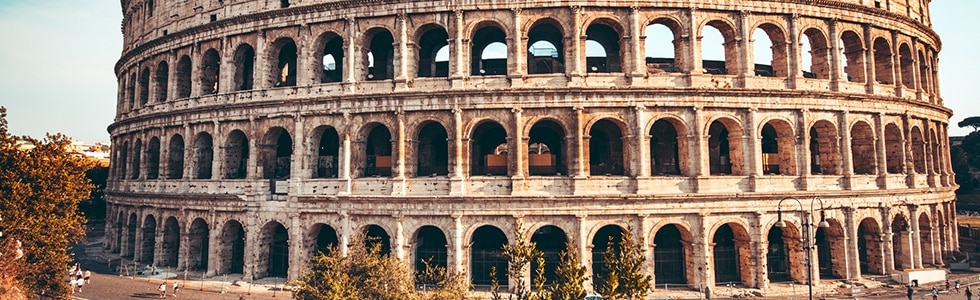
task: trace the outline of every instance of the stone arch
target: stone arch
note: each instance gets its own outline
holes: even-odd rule
[[[183,55],[178,60],[176,68],[176,98],[186,98],[191,96],[191,81],[192,63],[190,57],[187,55]]]
[[[363,65],[366,71],[364,74],[366,80],[388,80],[394,78],[394,37],[388,29],[383,27],[376,27],[365,31],[362,49],[367,49],[368,52],[363,53]]]
[[[598,118],[594,123],[588,125],[589,131],[589,135],[586,142],[588,145],[589,167],[591,175],[627,175],[629,165],[626,164],[629,160],[627,153],[629,144],[626,140],[626,136],[629,132],[622,121],[611,117]]]
[[[942,260],[934,256],[935,254],[934,249],[936,248],[933,242],[934,241],[932,220],[927,209],[918,214],[918,230],[919,247],[918,252],[921,257],[921,263],[924,265],[931,265]]]
[[[498,227],[491,225],[484,225],[479,227],[472,233],[472,237],[470,243],[470,274],[471,284],[476,285],[490,285],[492,277],[490,275],[491,268],[495,268],[496,279],[501,286],[507,286],[509,282],[507,274],[508,262],[503,256],[503,251],[502,247],[508,243],[508,238]]]
[[[627,230],[618,224],[608,224],[600,227],[593,233],[590,246],[592,254],[591,261],[592,259],[592,277],[593,282],[600,282],[604,277],[608,275],[608,271],[605,268],[605,263],[604,258],[607,251],[617,251]]]
[[[322,49],[313,57],[315,65],[320,67],[317,73],[320,83],[332,83],[343,82],[344,78],[345,54],[345,47],[343,35],[332,31],[328,31],[319,35],[314,49]]]
[[[885,274],[884,238],[877,220],[871,217],[862,219],[858,227],[857,237],[858,247],[858,256],[861,273],[866,274]]]
[[[653,239],[653,251],[654,257],[653,261],[654,273],[657,285],[678,284],[690,285],[697,272],[691,269],[694,263],[693,238],[688,228],[680,224],[670,223],[662,226],[656,230]]]
[[[560,21],[550,17],[546,17],[534,21],[527,32],[527,74],[564,73],[565,59],[564,30]]]
[[[707,27],[711,27],[721,35],[723,41],[722,47],[724,54],[724,62],[702,60],[703,71],[708,74],[721,75],[727,74],[732,75],[739,69],[738,66],[739,61],[737,45],[736,41],[737,35],[735,30],[736,26],[731,23],[730,20],[712,19],[702,24],[698,33],[699,41],[704,35]],[[708,47],[703,44],[699,45],[702,52],[702,58]]]
[[[865,71],[865,46],[859,34],[850,30],[846,30],[841,33],[840,42],[843,53],[842,65],[846,81],[861,83],[866,82]]]
[[[285,226],[276,221],[270,221],[263,226],[260,232],[258,241],[260,249],[257,258],[255,276],[260,278],[265,277],[287,277],[289,266],[289,233]]]
[[[142,139],[138,138],[133,142],[133,150],[132,157],[130,163],[131,163],[130,170],[131,170],[130,179],[139,179],[141,171],[143,148],[143,143]]]
[[[906,88],[915,88],[915,65],[915,57],[914,57],[910,46],[906,43],[902,43],[899,47],[899,63],[901,83]]]
[[[827,218],[826,220],[830,227],[824,228],[817,226],[814,234],[814,240],[817,250],[816,264],[821,278],[830,278],[839,279],[848,278],[847,262],[846,260],[848,251],[844,226],[839,220]]]
[[[898,125],[894,123],[888,123],[885,127],[885,133],[884,137],[885,141],[886,159],[886,172],[892,174],[899,174],[904,173],[905,165],[903,158],[905,149],[904,144],[904,138]]]
[[[859,175],[871,175],[876,174],[877,170],[876,150],[875,143],[876,138],[871,126],[866,121],[858,121],[853,123],[850,130],[851,142],[852,166],[854,174]]]
[[[942,162],[942,155],[940,151],[941,145],[936,133],[935,128],[931,128],[928,132],[929,136],[929,152],[928,152],[932,159],[931,164],[933,174],[941,174]]]
[[[673,116],[668,116],[656,120],[650,127],[649,132],[650,162],[651,174],[656,175],[690,175],[690,161],[687,136],[689,132],[683,121]]]
[[[217,274],[227,274],[231,273],[238,274],[242,274],[244,270],[244,257],[246,242],[246,238],[244,228],[241,223],[236,220],[227,220],[223,226],[217,244],[218,247],[217,256],[221,259],[218,261]]]
[[[147,164],[146,177],[148,179],[156,179],[159,177],[160,155],[161,147],[160,140],[157,136],[153,136],[149,140],[146,153],[146,166]]]
[[[781,282],[790,281],[800,283],[806,283],[807,272],[803,266],[804,257],[801,231],[796,227],[796,225],[784,220],[783,225],[793,224],[791,226],[782,226],[778,223],[771,227],[767,236],[767,267],[766,271],[770,282]]]
[[[293,140],[290,134],[285,128],[279,127],[272,127],[266,133],[261,144],[260,153],[263,160],[263,178],[268,179],[282,179],[289,178],[291,174],[291,165],[293,146]]]
[[[293,38],[284,36],[275,39],[270,48],[271,50],[269,54],[268,61],[276,62],[270,68],[272,72],[270,75],[273,83],[273,87],[295,86],[297,82],[298,65],[297,62],[299,52],[297,45]]]
[[[139,229],[138,217],[136,212],[130,213],[126,232],[127,232],[126,243],[127,246],[123,252],[123,258],[135,259],[135,251],[137,232],[138,227]]]
[[[805,38],[809,45],[810,57],[810,65],[809,72],[804,71],[803,76],[807,78],[826,79],[830,79],[831,70],[830,67],[830,53],[831,48],[826,34],[822,29],[814,27],[804,29],[802,38]]]
[[[157,102],[164,102],[168,99],[169,85],[169,65],[166,60],[161,60],[158,64],[155,71],[154,79],[154,89],[156,93],[155,98]]]
[[[477,122],[470,136],[470,176],[487,175],[491,175],[500,176],[508,174],[508,146],[507,141],[508,135],[506,129],[498,122],[491,120],[484,120]]]
[[[913,260],[912,246],[913,242],[911,234],[911,227],[908,219],[903,214],[899,213],[894,216],[891,225],[893,235],[892,242],[892,246],[895,270],[910,269],[915,267]]]
[[[741,142],[743,134],[742,128],[738,121],[729,117],[720,117],[710,122],[706,132],[709,134],[706,136],[709,149],[709,169],[711,174],[726,175],[744,175],[745,169],[744,170],[745,159],[742,153],[743,146]]]
[[[142,246],[139,261],[151,265],[155,265],[155,254],[157,223],[154,215],[150,214],[144,217],[142,229],[142,237],[141,244]]]
[[[427,265],[432,268],[440,268],[444,269],[448,268],[448,242],[445,234],[440,228],[430,225],[426,225],[419,228],[414,235],[413,244],[415,250],[414,257],[414,269],[417,274],[421,274],[425,269]],[[436,282],[425,282],[428,284],[436,284]]]
[[[150,87],[150,77],[151,71],[149,67],[144,67],[140,73],[138,80],[139,90],[139,102],[141,107],[145,106],[149,103]]]
[[[180,226],[176,217],[170,216],[164,220],[163,240],[161,246],[161,257],[158,264],[165,267],[178,267],[179,265],[180,234]]]
[[[528,162],[527,166],[529,175],[555,175],[568,174],[568,168],[569,158],[567,154],[568,144],[566,137],[566,132],[562,124],[557,120],[549,118],[542,118],[533,122],[533,125],[529,127],[527,144],[528,156]]]
[[[543,274],[545,284],[552,284],[556,279],[556,269],[560,262],[560,253],[567,250],[568,238],[566,233],[560,227],[553,225],[546,225],[536,229],[530,237],[530,242],[535,243],[535,248],[543,254],[544,271]],[[535,271],[538,267],[538,261],[532,261],[530,266],[532,283],[537,280],[538,275]]]
[[[875,73],[875,79],[877,83],[882,84],[889,84],[887,85],[895,84],[892,55],[893,57],[891,46],[885,37],[878,37],[874,39],[873,46],[873,50]]]
[[[913,163],[915,173],[920,174],[926,174],[926,144],[922,132],[918,126],[913,126],[910,132],[912,161]]]
[[[208,271],[209,252],[210,240],[210,228],[207,222],[202,218],[195,218],[191,223],[187,233],[188,248],[187,252],[188,256],[186,259],[186,268],[190,270]]]
[[[194,144],[193,153],[194,179],[212,179],[213,153],[214,155],[213,141],[210,133],[202,131],[196,135]]]
[[[126,179],[127,171],[127,166],[131,164],[130,159],[128,154],[129,150],[130,142],[128,141],[124,141],[121,148],[117,152],[117,162],[119,162],[119,166],[117,169],[118,175],[117,173],[119,179]]]
[[[388,256],[391,252],[391,237],[386,229],[380,225],[374,224],[370,224],[363,227],[360,232],[364,235],[364,245],[369,249],[377,245],[379,248],[379,254],[383,256]]]
[[[685,31],[683,26],[680,21],[670,16],[662,16],[654,19],[647,23],[644,33],[646,65],[648,73],[652,74],[664,72],[669,73],[675,73],[687,70],[689,62],[686,59],[684,47],[679,46]],[[651,35],[658,31],[658,26],[661,26],[670,32],[671,40],[667,42],[656,40],[651,40]],[[668,57],[657,57],[653,56],[656,50],[652,45],[660,45],[671,49],[672,56]]]
[[[624,64],[623,60],[625,56],[622,52],[623,46],[621,43],[624,30],[622,25],[619,21],[606,17],[600,17],[586,23],[585,38],[586,39],[584,44],[585,50],[587,72],[604,73],[616,73],[623,72],[622,68]],[[592,49],[596,46],[600,47],[601,49]],[[597,51],[602,50],[601,54]],[[594,44],[588,41],[596,42]]]
[[[362,173],[364,177],[374,176],[391,177],[395,166],[392,157],[392,135],[386,125],[379,123],[371,123],[364,127],[365,133],[364,156],[363,169]]]
[[[446,128],[439,121],[427,121],[420,124],[417,135],[415,148],[416,162],[416,176],[443,176],[449,174],[449,138]]]
[[[335,127],[328,125],[317,126],[312,132],[311,137],[311,145],[315,145],[313,156],[316,158],[312,164],[313,178],[340,178],[339,169],[340,139],[338,131]]]
[[[810,164],[811,174],[818,175],[837,175],[841,174],[841,160],[838,130],[833,122],[821,119],[813,123],[809,130],[809,136]]]
[[[449,46],[449,35],[445,28],[441,24],[430,23],[419,27],[416,33],[416,53],[418,53],[417,72],[417,77],[448,77],[449,73],[449,53],[451,48]],[[444,52],[446,53],[444,59],[441,54]]]
[[[796,143],[797,139],[794,128],[788,121],[781,119],[772,119],[764,123],[760,131],[762,156],[762,168],[764,174],[798,175],[797,166]]]
[[[758,63],[754,65],[754,73],[756,76],[775,77],[787,77],[789,72],[788,48],[787,45],[786,30],[777,24],[768,21],[765,23],[759,24],[756,28],[757,33],[760,29],[762,34],[755,34],[754,37],[764,37],[768,38],[768,43],[770,47],[771,55],[771,60],[767,68],[764,64],[760,65]],[[756,39],[754,53],[757,54],[767,49],[759,49],[760,41]]]
[[[223,176],[227,179],[244,179],[248,177],[249,140],[245,133],[239,129],[234,129],[229,134],[225,143],[223,164],[224,168]]]
[[[922,50],[918,51],[919,65],[919,89],[928,92],[932,92],[931,77],[932,68]]]
[[[306,248],[310,250],[310,256],[314,256],[320,254],[327,254],[336,249],[339,244],[339,236],[336,230],[330,225],[322,223],[313,224],[306,235],[306,243],[305,241]]]
[[[212,48],[205,51],[201,58],[200,75],[201,93],[204,95],[216,94],[219,90],[220,76],[220,66],[221,58],[217,50]]]
[[[750,238],[744,224],[734,221],[721,224],[712,230],[712,250],[715,285],[738,284],[754,282],[752,278],[754,272],[750,261],[747,261],[753,251]]]
[[[251,90],[254,86],[255,76],[254,76],[256,57],[255,51],[251,45],[246,43],[241,43],[234,52],[233,56],[234,76],[233,80],[234,84],[233,88],[238,91],[247,90]]]
[[[486,20],[478,23],[473,27],[471,38],[471,75],[507,75],[508,56],[509,50],[504,51],[504,59],[497,56],[485,56],[487,48],[493,44],[499,45],[502,44],[505,48],[508,47],[507,42],[507,36],[503,28],[506,28],[495,21]]]
[[[169,140],[169,144],[168,146],[169,150],[167,179],[179,179],[183,177],[184,161],[184,149],[185,149],[183,137],[179,134],[174,134]]]

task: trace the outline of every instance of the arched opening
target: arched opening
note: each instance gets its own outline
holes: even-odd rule
[[[911,144],[913,160],[914,169],[917,174],[926,174],[926,167],[925,165],[926,159],[925,155],[926,151],[926,145],[921,131],[918,126],[911,129]]]
[[[236,129],[229,134],[225,146],[224,152],[225,158],[223,162],[224,166],[224,176],[228,179],[243,179],[247,177],[249,150],[249,141],[244,132]]]
[[[448,265],[448,259],[447,240],[444,233],[437,227],[428,225],[420,228],[418,232],[414,243],[415,247],[415,255],[414,266],[416,274],[416,282],[426,284],[437,284],[437,282],[420,282],[419,275],[425,271],[426,265],[434,269],[439,268],[445,270]]]
[[[714,20],[707,23],[702,29],[701,45],[702,49],[702,65],[704,74],[721,75],[731,75],[738,70],[738,52],[734,29],[728,24],[722,21]]]
[[[334,127],[322,127],[314,131],[320,133],[313,135],[319,138],[313,141],[317,145],[315,166],[313,178],[339,178],[339,153],[340,149],[339,140],[339,135]]]
[[[556,279],[556,269],[560,261],[560,253],[567,250],[566,246],[567,242],[566,232],[556,226],[548,225],[537,229],[531,237],[531,242],[535,244],[535,248],[543,254],[543,275],[545,284],[552,284]],[[537,270],[539,265],[537,261],[532,261],[530,266],[531,274],[531,282],[535,282],[538,278]]]
[[[507,273],[508,263],[506,259],[503,255],[503,246],[508,243],[506,235],[498,228],[491,225],[484,225],[475,230],[470,242],[470,256],[471,284],[478,286],[486,286],[492,284],[491,268],[495,274],[497,282],[502,286],[509,285]]]
[[[168,169],[167,178],[170,179],[179,179],[183,177],[184,159],[184,141],[181,135],[177,134],[170,138],[169,145]]]
[[[146,264],[155,265],[154,257],[155,253],[157,224],[153,215],[147,215],[144,220],[142,231],[142,244],[141,253],[139,261]]]
[[[427,26],[418,41],[418,77],[447,77],[449,73],[448,50],[448,34],[443,27],[434,25]],[[447,54],[444,58],[440,57],[440,53],[443,49],[447,50]]]
[[[190,96],[191,92],[191,73],[192,69],[191,60],[188,55],[184,55],[178,60],[177,67],[177,79],[176,83],[177,93],[177,98],[186,98]]]
[[[220,57],[216,49],[210,49],[204,52],[202,59],[200,80],[201,86],[202,95],[216,94],[219,90],[220,66]]]
[[[748,262],[742,261],[741,255],[751,253],[750,241],[747,233],[743,227],[734,223],[727,223],[717,229],[712,239],[714,245],[712,250],[714,258],[715,285],[740,284],[747,281],[745,278],[750,277],[752,273]]]
[[[810,164],[811,168],[811,174],[816,175],[836,175],[840,174],[840,157],[838,141],[838,133],[836,128],[833,123],[825,120],[819,120],[810,128],[809,133]]]
[[[592,240],[592,277],[595,282],[607,276],[609,271],[606,268],[606,264],[604,258],[607,252],[611,251],[615,252],[619,252],[619,247],[622,242],[624,231],[622,227],[615,225],[605,225],[596,232]]]
[[[890,123],[885,126],[885,143],[887,172],[891,174],[899,174],[904,173],[904,141],[900,128],[894,123]]]
[[[366,65],[367,69],[366,80],[381,80],[392,79],[394,76],[394,68],[393,61],[394,55],[393,42],[393,38],[390,32],[385,29],[379,28],[375,28],[366,33],[368,43],[367,47],[369,51],[366,55]]]
[[[932,223],[927,213],[923,213],[919,215],[918,224],[918,230],[920,245],[919,251],[921,258],[921,263],[924,265],[931,265],[940,260],[935,259],[933,249],[935,249],[933,244]]]
[[[742,175],[743,156],[738,154],[742,152],[741,135],[741,131],[738,125],[735,121],[728,119],[720,119],[712,122],[708,129],[709,165],[710,173],[714,175]]]
[[[258,265],[257,277],[287,277],[289,262],[289,234],[285,227],[279,223],[274,221],[267,224],[263,227],[260,243],[262,250],[258,259],[266,262],[266,266]]]
[[[854,174],[861,175],[869,175],[876,174],[877,167],[875,143],[875,137],[871,127],[865,122],[857,122],[852,126],[851,133],[851,141],[852,163]]]
[[[800,40],[809,47],[801,48],[809,51],[804,53],[804,59],[808,55],[810,60],[802,60],[805,62],[809,61],[809,69],[804,63],[803,72],[805,78],[830,79],[830,49],[827,37],[823,32],[815,28],[809,28],[803,32],[805,39]]]
[[[932,86],[930,85],[931,79],[931,68],[923,52],[919,50],[918,54],[919,58],[919,78],[920,82],[919,85],[919,89],[923,91],[930,92],[932,91]]]
[[[654,273],[657,285],[678,284],[688,284],[687,261],[689,257],[691,249],[687,249],[691,243],[690,234],[675,224],[668,224],[657,231],[654,240]]]
[[[366,247],[369,249],[378,244],[380,250],[379,254],[383,256],[388,256],[391,252],[391,242],[390,237],[386,231],[381,226],[375,225],[368,225],[364,230],[365,238],[364,242]]]
[[[274,87],[295,86],[297,82],[297,55],[298,51],[295,43],[292,39],[284,38],[275,42],[272,48],[276,50],[276,63],[272,76],[274,83],[275,81]]]
[[[124,224],[125,217],[123,213],[124,212],[120,212],[116,217],[114,227],[114,244],[110,246],[110,252],[114,254],[120,254],[122,257],[122,243],[124,234],[124,230],[125,222]]]
[[[506,41],[506,34],[496,24],[490,25],[489,24],[475,31],[471,39],[472,46],[471,59],[471,75],[487,76],[492,75],[507,75],[508,51]]]
[[[212,177],[213,151],[212,139],[211,135],[205,132],[200,132],[195,139],[193,156],[194,170],[194,179],[209,179]]]
[[[218,257],[220,257],[219,263],[218,274],[227,274],[232,273],[239,274],[243,273],[244,267],[245,237],[245,232],[240,222],[234,220],[230,220],[224,224],[218,242]]]
[[[444,127],[439,122],[427,122],[421,129],[418,135],[418,144],[416,153],[417,159],[417,169],[416,176],[428,176],[447,175],[449,158],[448,147],[448,135]]]
[[[904,215],[899,214],[895,216],[891,224],[893,237],[892,239],[893,259],[894,265],[896,270],[910,269],[914,268],[912,252],[911,228],[908,221]]]
[[[607,119],[597,121],[590,129],[588,141],[589,149],[590,175],[625,175],[625,167],[624,163],[625,159],[626,151],[620,126],[616,123]]]
[[[365,148],[365,163],[364,176],[391,176],[393,164],[392,157],[392,137],[387,127],[380,124],[374,124],[367,137]]]
[[[902,85],[906,88],[914,88],[915,82],[914,77],[915,65],[914,57],[910,48],[908,44],[902,44],[899,49],[900,70],[901,76]]]
[[[846,278],[848,273],[847,269],[846,254],[847,248],[844,229],[840,222],[834,219],[826,219],[830,226],[826,228],[816,227],[815,238],[815,242],[817,249],[817,266],[819,269],[820,278],[830,278],[839,279]]]
[[[159,176],[160,152],[160,141],[158,137],[152,137],[148,143],[146,160],[147,164],[146,179],[157,179]]]
[[[585,47],[587,72],[605,73],[616,72],[622,72],[622,60],[620,50],[620,31],[608,25],[600,23],[592,23],[586,30],[586,40]]]
[[[860,265],[861,273],[866,274],[884,274],[884,265],[883,238],[876,221],[871,218],[866,218],[861,221],[858,230],[858,257]]]
[[[133,153],[131,163],[131,179],[138,179],[140,175],[141,166],[142,150],[142,144],[143,144],[141,139],[137,139],[133,146]]]
[[[236,49],[234,56],[234,65],[235,69],[234,78],[234,86],[236,90],[251,90],[254,85],[255,52],[251,45],[243,44]]]
[[[929,133],[930,151],[929,153],[932,159],[932,170],[934,174],[941,174],[941,170],[942,166],[941,163],[941,159],[942,155],[940,151],[940,143],[937,137],[935,130],[930,130]]]
[[[766,123],[763,127],[761,133],[762,166],[764,174],[796,175],[796,137],[793,128],[787,122],[779,120],[773,120]]]
[[[342,37],[338,36],[333,36],[324,44],[321,59],[322,75],[321,73],[320,83],[343,82],[344,63],[344,46]],[[333,33],[328,34],[333,35]]]
[[[124,252],[123,258],[132,259],[136,256],[135,255],[137,229],[139,228],[138,221],[136,214],[132,213],[129,218],[127,229],[127,246]]]
[[[550,176],[555,175],[568,174],[564,152],[566,148],[565,136],[565,132],[561,125],[551,120],[544,120],[536,123],[530,128],[528,143],[528,174],[534,176]]]
[[[862,83],[866,81],[865,77],[864,46],[862,41],[859,35],[852,31],[846,31],[841,34],[840,46],[843,54],[842,67],[847,81]]]
[[[150,67],[144,67],[139,76],[138,82],[140,91],[139,92],[139,102],[141,107],[146,106],[149,100],[150,78]]]
[[[169,83],[169,64],[165,61],[161,61],[158,65],[156,69],[154,78],[155,94],[156,92],[155,98],[157,102],[164,102],[167,100],[169,91],[168,87]]]
[[[683,48],[677,46],[680,38],[679,34],[682,30],[680,25],[671,20],[665,19],[659,19],[646,26],[644,33],[645,37],[645,61],[647,68],[647,72],[651,74],[668,73],[678,73],[685,69],[685,65]]]
[[[170,217],[165,220],[164,226],[163,239],[161,252],[162,256],[158,264],[159,266],[168,267],[177,267],[179,263],[178,259],[179,255],[180,241],[180,230],[176,217]]]
[[[206,221],[200,218],[196,218],[192,222],[188,232],[188,256],[186,266],[189,270],[204,271],[208,270],[208,260],[210,234],[210,230]]]
[[[470,176],[484,175],[491,176],[502,176],[508,174],[507,143],[507,133],[499,123],[488,121],[481,124],[474,130],[470,138],[471,142],[470,148],[471,156],[471,161]]]
[[[887,41],[883,38],[879,37],[874,40],[874,56],[875,80],[880,84],[886,84],[890,85],[895,83],[891,47]]]
[[[564,55],[563,34],[561,31],[559,22],[553,19],[548,18],[537,21],[528,32],[528,47],[527,62],[528,74],[564,73]]]
[[[280,127],[274,127],[269,130],[265,137],[265,142],[262,153],[264,158],[264,179],[282,179],[289,178],[291,173],[291,163],[293,144],[290,134],[284,129]]]
[[[117,151],[117,155],[116,160],[119,166],[117,170],[118,174],[117,174],[119,179],[126,179],[127,171],[127,167],[130,163],[128,154],[129,148],[129,141],[125,141],[127,142],[123,142],[123,146]]]
[[[766,23],[759,26],[755,31],[753,35],[754,43],[754,75],[765,77],[787,77],[788,73],[787,46],[785,35],[781,28],[771,23]]]
[[[686,150],[686,143],[680,138],[676,129],[670,121],[662,119],[656,121],[651,128],[649,133],[650,137],[650,152],[651,174],[658,175],[681,175],[681,161],[680,150],[682,144]]]
[[[327,254],[340,244],[336,230],[332,227],[326,224],[318,223],[313,226],[307,237],[307,248],[312,250],[312,255],[323,254]]]
[[[138,85],[136,72],[135,71],[131,74],[129,74],[129,79],[127,82],[127,86],[126,97],[129,110],[136,110],[136,88]]]

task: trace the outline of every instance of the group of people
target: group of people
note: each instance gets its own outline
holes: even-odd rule
[[[161,298],[166,298],[167,294],[167,283],[163,282],[159,285],[158,289],[160,297]],[[177,297],[177,293],[179,289],[179,285],[175,280],[172,285],[172,291],[171,295],[174,297]]]
[[[78,292],[82,292],[83,286],[86,284],[90,283],[91,275],[91,271],[87,270],[82,270],[81,265],[77,263],[70,268],[69,269],[69,282],[71,293]]]
[[[969,286],[965,288],[964,294],[966,300],[973,300],[973,293]],[[930,294],[933,300],[938,300],[939,290],[935,285],[931,290]],[[953,290],[955,294],[959,294],[961,285],[959,280],[955,280]],[[907,289],[907,296],[909,300],[913,299],[914,290],[910,284]],[[949,280],[946,280],[945,285],[945,291],[950,291],[950,284]]]

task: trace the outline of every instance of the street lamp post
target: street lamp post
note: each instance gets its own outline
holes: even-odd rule
[[[820,220],[816,226],[820,228],[828,228],[830,224],[826,221],[824,209],[824,204],[822,199],[816,197],[811,199],[809,215],[800,200],[794,197],[785,197],[778,202],[777,207],[777,222],[773,225],[780,228],[787,227],[782,218],[781,204],[786,200],[793,200],[797,202],[800,208],[799,210],[801,223],[803,250],[805,253],[805,263],[807,267],[807,280],[809,300],[813,300],[813,286],[812,275],[813,271],[812,260],[812,250],[816,242],[811,240],[811,235],[812,217],[814,210],[814,202],[818,201],[820,205],[819,209],[820,215]]]

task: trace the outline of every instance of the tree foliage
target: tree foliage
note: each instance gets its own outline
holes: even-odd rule
[[[595,290],[606,299],[644,299],[651,287],[652,277],[643,273],[643,267],[646,259],[639,244],[635,243],[631,227],[624,232],[621,240],[617,244],[611,236],[604,257],[604,275],[596,279]]]
[[[367,299],[390,300],[422,300],[457,299],[466,293],[468,287],[462,275],[448,272],[443,268],[428,267],[423,273],[424,277],[437,283],[434,288],[423,291],[416,291],[411,269],[399,259],[381,253],[381,243],[364,243],[363,233],[353,237],[347,255],[343,256],[336,246],[325,253],[320,253],[313,258],[310,269],[297,280],[289,283],[294,287],[293,298],[308,300],[354,300]]]
[[[566,250],[561,252],[559,258],[559,263],[555,270],[556,279],[548,289],[551,300],[577,300],[584,299],[587,295],[583,284],[586,279],[587,268],[580,261],[578,252],[571,243],[566,243]]]
[[[84,217],[76,212],[80,201],[89,197],[92,186],[85,173],[92,167],[92,162],[74,155],[69,151],[71,143],[69,138],[60,134],[51,134],[40,140],[29,137],[18,137],[10,134],[6,118],[6,109],[0,106],[0,213],[2,217],[3,238],[0,238],[0,249],[10,249],[10,245],[18,241],[22,243],[24,255],[21,259],[15,259],[5,251],[0,257],[0,273],[14,278],[21,284],[27,293],[66,299],[67,284],[63,280],[67,275],[67,267],[70,262],[69,246],[84,236]],[[18,141],[34,146],[20,149]]]
[[[537,249],[536,243],[528,241],[527,233],[520,218],[516,222],[516,243],[503,245],[503,256],[509,260],[508,275],[511,278],[518,278],[514,291],[514,295],[517,300],[531,300],[548,299],[547,292],[544,288],[544,263],[543,252]],[[533,283],[534,289],[528,287],[524,279],[529,269],[530,262],[536,262],[537,268],[534,270],[537,275]],[[494,282],[497,278],[493,276]]]
[[[970,116],[972,117],[968,117],[961,121],[957,123],[958,127],[962,128],[965,127],[972,127],[975,133],[979,128],[980,130],[980,116]]]

